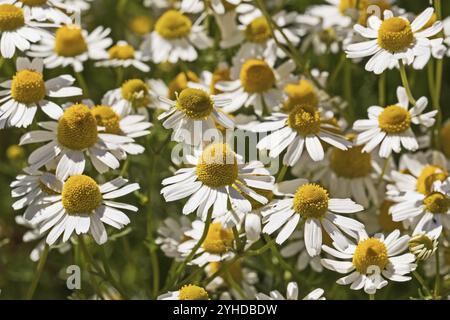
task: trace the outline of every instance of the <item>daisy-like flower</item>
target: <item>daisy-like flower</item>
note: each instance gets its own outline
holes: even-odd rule
[[[170,291],[157,297],[158,300],[210,300],[208,293],[204,288],[191,284],[183,286],[180,290],[176,291]]]
[[[199,12],[205,9],[205,4],[213,10],[213,12],[219,15],[223,15],[228,11],[234,10],[240,3],[247,0],[213,0],[209,1],[193,0],[181,0],[181,9],[186,12]]]
[[[233,100],[217,95],[211,95],[202,89],[186,88],[177,95],[176,101],[171,100],[163,97],[159,97],[161,102],[170,106],[168,110],[160,115],[157,119],[163,120],[162,125],[167,129],[173,129],[172,140],[198,146],[199,144],[203,142],[208,131],[212,129],[216,129],[216,124],[220,125],[225,128],[230,129],[234,128],[234,121],[226,115],[222,110],[231,104]]]
[[[91,111],[95,118],[98,126],[104,128],[102,131],[107,134],[111,134],[130,138],[134,140],[135,139],[150,134],[149,130],[153,125],[149,122],[145,121],[145,116],[141,115],[129,115],[122,117],[114,110],[114,107],[103,105],[94,105],[93,101],[85,100],[82,102],[91,107]],[[142,153],[146,150],[144,147],[136,143],[127,141],[122,144],[118,143],[118,149],[111,150],[115,157],[122,160],[126,158],[127,154],[137,155]]]
[[[409,251],[416,256],[417,261],[424,261],[430,258],[434,254],[437,249],[439,245],[439,238],[441,234],[442,230],[442,225],[428,231],[422,230],[419,225],[414,231],[412,236],[409,242]]]
[[[278,290],[271,291],[269,296],[263,293],[259,293],[255,296],[257,300],[299,300],[298,284],[294,282],[291,282],[287,284],[286,296],[283,296]],[[325,300],[325,296],[323,298],[324,290],[320,288],[314,290],[307,295],[301,300]]]
[[[152,80],[147,81],[137,78],[133,78],[125,81],[119,88],[108,91],[102,99],[102,104],[112,106],[115,112],[122,117],[132,114],[137,114],[144,115],[147,120],[149,117],[148,109],[156,109],[158,105],[157,100],[158,95],[164,92],[167,94],[167,88],[162,81]]]
[[[336,132],[340,131],[340,128],[330,123],[329,119],[322,116],[322,112],[311,105],[304,104],[295,106],[289,113],[275,113],[260,124],[255,126],[251,131],[258,132],[272,132],[260,140],[257,145],[257,149],[270,150],[269,155],[272,158],[276,158],[285,150],[287,150],[283,158],[283,164],[289,166],[294,166],[301,157],[305,148],[308,154],[313,161],[319,161],[323,160],[325,155],[324,148],[322,144],[324,142],[341,150],[347,150],[351,147],[352,143]]]
[[[241,46],[239,51],[237,54],[238,57],[242,55],[247,56],[249,55],[256,56],[263,53],[266,48],[274,45],[275,43],[269,23],[259,10],[255,10],[253,13],[248,15],[244,24],[238,27],[244,33],[244,42]],[[272,19],[281,30],[283,34],[278,30],[274,30],[275,39],[282,44],[286,46],[287,42],[284,36],[286,36],[289,41],[292,45],[297,46],[300,42],[298,27],[296,24],[297,20],[297,12],[287,12],[283,10],[273,16]],[[277,50],[277,55],[282,58],[286,56],[283,50],[279,48]]]
[[[25,15],[30,16],[34,20],[43,22],[46,21],[51,21],[58,25],[63,24],[71,24],[71,18],[67,15],[65,11],[70,11],[71,7],[66,4],[61,0],[1,0],[0,4],[7,3],[16,5],[24,10]]]
[[[415,256],[410,253],[400,254],[408,249],[408,242],[410,238],[408,235],[400,236],[400,232],[396,229],[385,238],[383,234],[377,234],[373,237],[369,237],[364,231],[359,233],[357,245],[352,243],[344,249],[335,243],[335,249],[324,245],[323,250],[332,256],[341,260],[323,259],[321,260],[324,267],[330,270],[347,275],[337,280],[337,283],[343,285],[350,285],[351,290],[359,290],[363,289],[368,294],[375,294],[377,290],[381,289],[389,283],[386,279],[397,282],[405,282],[411,279],[407,274],[415,270]]]
[[[364,225],[354,219],[342,216],[341,213],[354,213],[362,211],[363,207],[357,204],[350,199],[342,199],[330,198],[327,190],[319,185],[311,183],[303,179],[295,179],[297,180],[286,181],[279,184],[279,193],[286,195],[285,199],[277,200],[263,213],[265,225],[262,231],[269,235],[280,229],[275,242],[282,245],[294,232],[299,225],[304,223],[304,240],[307,252],[312,257],[316,256],[320,254],[323,239],[322,234],[322,229],[335,241],[343,245],[344,237],[342,231],[347,233],[358,232],[364,229]]]
[[[251,52],[247,52],[243,55],[235,59],[231,72],[231,81],[218,82],[215,87],[224,92],[223,96],[233,100],[229,108],[224,108],[224,111],[230,113],[238,110],[243,106],[248,107],[253,106],[255,113],[260,116],[271,112],[271,109],[280,106],[283,101],[283,90],[286,85],[297,80],[292,74],[296,66],[291,59],[287,61],[275,68],[276,55],[274,53],[275,46],[271,46],[266,49],[262,55],[254,56]]]
[[[171,9],[163,13],[156,22],[154,31],[147,36],[142,44],[141,50],[146,55],[151,56],[154,63],[168,62],[175,63],[179,60],[186,61],[195,61],[198,56],[196,48],[201,50],[209,47],[213,44],[211,40],[207,35],[203,26],[200,26],[201,18],[193,24],[189,17],[185,15],[180,11]]]
[[[433,183],[430,191],[424,194],[416,191],[407,191],[397,196],[390,197],[396,203],[390,210],[394,221],[413,220],[413,225],[416,225],[416,229],[429,231],[437,227],[442,226],[447,230],[450,230],[450,180],[447,179],[442,182],[438,180]]]
[[[323,271],[323,268],[320,261],[320,256],[310,257],[306,249],[304,238],[304,234],[300,230],[296,230],[286,242],[285,242],[280,250],[280,254],[285,258],[291,258],[298,255],[295,264],[295,268],[300,271],[305,270],[308,266],[314,271],[319,273]],[[329,238],[326,233],[323,233],[324,240],[323,238],[324,243],[331,244],[331,239],[326,239]]]
[[[358,43],[347,45],[346,52],[348,58],[355,58],[372,57],[365,66],[366,70],[378,74],[383,73],[386,69],[397,65],[400,60],[409,65],[413,63],[415,59],[420,59],[421,56],[429,52],[430,38],[439,33],[442,29],[442,22],[438,21],[428,28],[423,30],[423,28],[433,15],[434,8],[428,8],[411,23],[405,18],[401,17],[397,17],[389,10],[384,10],[384,21],[375,15],[370,16],[367,21],[367,27],[358,24],[354,26],[355,31],[365,38],[370,40]]]
[[[45,66],[50,69],[61,67],[72,66],[75,72],[80,72],[84,70],[84,65],[89,59],[93,60],[108,59],[108,54],[105,50],[112,44],[112,40],[108,36],[112,30],[98,26],[93,32],[89,33],[76,25],[64,25],[57,29],[55,35],[48,33],[43,36],[40,43],[32,45],[30,51],[26,54],[32,57],[40,57],[44,59]]]
[[[95,0],[64,0],[65,5],[68,7],[69,12],[85,11],[89,9],[91,7],[91,3]]]
[[[35,115],[38,108],[41,108],[47,114],[52,114],[54,109],[60,107],[53,102],[46,100],[46,98],[58,98],[78,96],[82,95],[82,89],[71,86],[76,80],[70,75],[62,75],[45,81],[43,74],[43,63],[41,59],[36,58],[31,61],[26,58],[18,58],[16,62],[16,67],[17,71],[11,80],[4,82],[0,85],[4,90],[0,90],[0,128],[11,127],[28,127],[33,121]]]
[[[212,222],[209,226],[206,237],[200,247],[196,252],[190,263],[202,267],[209,263],[229,260],[235,255],[232,251],[233,245],[235,239],[232,231],[230,228],[226,228],[219,222]],[[190,239],[180,244],[178,248],[179,252],[185,257],[191,254],[192,250],[199,242],[206,226],[204,222],[200,220],[197,220],[192,223],[192,229],[185,232],[185,235]]]
[[[131,66],[143,72],[150,72],[150,67],[144,62],[149,59],[145,59],[140,51],[136,51],[131,45],[124,41],[119,41],[116,45],[112,46],[108,51],[109,56],[108,60],[97,62],[94,66],[105,67],[113,67],[115,68],[120,67],[127,68]]]
[[[52,245],[62,236],[62,242],[66,242],[74,232],[78,235],[83,234],[90,233],[98,244],[104,244],[107,240],[107,234],[104,224],[109,225],[117,229],[121,229],[126,225],[130,223],[130,218],[120,210],[128,210],[136,212],[138,208],[129,204],[113,201],[113,199],[118,198],[133,192],[139,189],[138,183],[128,184],[128,180],[119,177],[99,186],[96,181],[90,177],[85,175],[74,175],[63,181],[57,179],[51,180],[46,180],[46,187],[52,190],[54,195],[52,195],[42,198],[41,202],[43,207],[39,214],[34,217],[30,222],[39,225],[39,231],[41,234],[50,230],[46,238],[47,244]]]
[[[197,210],[197,215],[205,221],[208,210],[212,207],[213,217],[221,216],[231,209],[242,212],[251,212],[251,202],[245,198],[247,196],[264,205],[269,201],[251,188],[263,190],[272,190],[274,179],[259,161],[255,161],[245,164],[240,156],[235,153],[228,144],[214,143],[209,145],[202,151],[196,151],[194,156],[186,155],[187,167],[178,170],[173,177],[164,179],[162,183],[164,187],[161,192],[167,202],[175,201],[189,197],[182,210],[183,214],[189,214]]]
[[[156,245],[157,244],[167,257],[172,258],[178,261],[182,261],[183,259],[181,254],[178,250],[178,246],[183,242],[189,239],[185,234],[185,232],[192,229],[192,223],[186,216],[182,216],[177,219],[171,218],[166,218],[158,228],[157,230],[158,236],[155,240]]]
[[[396,153],[401,153],[402,145],[406,150],[415,151],[420,147],[412,129],[413,125],[428,128],[434,126],[437,111],[432,111],[423,113],[428,104],[428,99],[422,96],[417,102],[415,106],[409,109],[409,103],[406,91],[403,87],[397,87],[397,93],[398,103],[384,108],[379,106],[375,106],[369,107],[368,111],[369,119],[365,120],[358,120],[353,124],[353,129],[360,132],[355,140],[356,145],[365,145],[362,152],[370,152],[380,145],[379,156],[383,158],[389,157],[393,151]]]
[[[3,58],[12,58],[16,52],[16,48],[21,51],[24,52],[30,49],[31,43],[34,43],[40,40],[45,33],[40,27],[46,26],[41,23],[32,20],[30,16],[26,14],[23,9],[15,5],[5,3],[0,5],[0,53]]]
[[[215,278],[206,286],[206,290],[211,293],[220,292],[220,300],[227,300],[234,299],[238,300],[245,299],[252,299],[256,294],[255,284],[258,283],[258,276],[256,272],[247,268],[243,267],[241,261],[238,260],[232,263],[228,263],[226,268],[223,272],[222,275]],[[212,262],[205,267],[206,275],[211,276],[223,268],[224,263],[218,262]],[[236,283],[242,290],[239,292],[233,288]]]
[[[443,22],[444,33],[445,37],[444,42],[447,47],[446,54],[447,58],[448,57],[450,56],[450,17],[447,17]]]
[[[40,127],[46,130],[38,130],[25,133],[21,138],[21,145],[34,143],[47,142],[44,146],[40,147],[30,154],[28,160],[32,170],[37,170],[45,165],[49,165],[56,160],[56,174],[61,180],[65,180],[68,176],[80,174],[84,173],[85,163],[85,155],[90,157],[92,165],[99,173],[103,173],[110,169],[117,169],[120,165],[118,159],[113,155],[112,150],[120,150],[120,147],[128,143],[134,143],[133,139],[126,136],[122,136],[106,133],[102,133],[99,129],[104,130],[104,127],[98,127],[96,118],[88,106],[81,104],[76,104],[69,107],[64,110],[60,108],[54,108],[51,115],[54,121],[50,121],[38,123]]]

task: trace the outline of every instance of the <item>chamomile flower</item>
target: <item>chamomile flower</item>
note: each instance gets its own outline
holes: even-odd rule
[[[189,239],[184,233],[192,228],[192,223],[186,216],[182,216],[177,219],[171,218],[166,218],[158,228],[157,230],[158,236],[155,240],[156,245],[157,244],[167,257],[172,258],[178,261],[182,261],[183,259],[181,254],[178,250],[178,246],[183,242]]]
[[[292,74],[296,66],[291,59],[287,61],[275,68],[276,57],[274,53],[274,47],[271,46],[266,49],[263,54],[254,56],[251,52],[247,52],[234,61],[231,71],[231,81],[218,82],[215,87],[223,92],[224,97],[232,99],[233,103],[228,108],[224,108],[224,112],[234,112],[245,106],[246,107],[253,106],[255,113],[260,116],[269,113],[271,109],[281,105],[283,101],[283,90],[286,85],[297,80]]]
[[[67,15],[65,11],[70,11],[71,7],[66,4],[61,0],[1,0],[0,4],[6,3],[15,5],[23,9],[25,14],[29,16],[34,20],[43,22],[45,21],[49,21],[53,22],[58,25],[63,24],[71,24],[71,18]]]
[[[257,300],[299,300],[298,284],[294,282],[291,282],[287,284],[286,296],[283,296],[279,291],[275,290],[270,292],[270,296],[263,293],[259,293],[255,296]],[[324,290],[319,288],[314,290],[307,295],[301,300],[325,300],[325,296],[323,298]]]
[[[95,0],[65,0],[65,4],[68,8],[68,11],[71,12],[84,11],[88,10],[91,6],[91,3]]]
[[[136,51],[131,45],[124,41],[119,41],[116,45],[112,46],[108,51],[109,56],[108,60],[97,62],[94,66],[105,67],[111,67],[115,68],[120,67],[127,68],[131,66],[143,72],[150,72],[150,67],[144,62],[149,59],[145,59],[140,51]]]
[[[280,229],[275,242],[282,245],[286,240],[290,238],[298,226],[304,223],[304,240],[307,252],[312,257],[319,255],[321,251],[322,241],[322,229],[335,241],[342,244],[345,238],[342,231],[347,233],[348,230],[356,232],[363,230],[364,225],[354,219],[342,216],[340,213],[354,213],[362,211],[363,207],[357,204],[350,199],[344,199],[330,198],[327,190],[319,185],[311,183],[303,179],[297,179],[280,183],[278,189],[280,194],[287,196],[283,199],[274,201],[263,213],[265,225],[262,231],[269,235]]]
[[[197,12],[201,11],[205,9],[205,3],[207,7],[212,9],[215,14],[222,15],[229,11],[234,10],[241,3],[247,0],[213,0],[209,1],[193,0],[181,0],[181,9],[186,12]]]
[[[375,106],[369,107],[368,111],[369,119],[365,120],[358,120],[353,124],[353,129],[360,132],[355,140],[356,145],[365,145],[361,152],[370,152],[380,145],[379,156],[383,158],[389,157],[393,151],[400,154],[403,146],[406,150],[415,151],[419,148],[418,142],[412,129],[413,125],[429,128],[434,125],[437,111],[432,111],[423,113],[428,104],[428,99],[422,96],[417,102],[415,106],[409,109],[409,103],[406,91],[403,87],[397,87],[397,93],[398,103],[385,107]]]
[[[198,56],[196,48],[201,50],[209,47],[213,44],[211,40],[207,35],[203,26],[200,25],[201,19],[198,20],[193,24],[189,17],[185,15],[180,11],[171,9],[163,13],[156,22],[154,31],[147,36],[142,44],[141,51],[146,55],[151,56],[154,63],[168,62],[175,63],[180,60],[185,61],[195,61]]]
[[[442,225],[446,230],[450,230],[450,180],[447,179],[442,182],[438,180],[431,185],[431,190],[425,194],[414,191],[407,191],[397,196],[390,197],[396,203],[390,210],[394,221],[413,220],[415,223],[417,229],[429,231],[434,228]]]
[[[389,280],[396,282],[405,282],[412,278],[406,275],[415,270],[415,256],[410,253],[404,253],[408,248],[408,242],[410,238],[408,235],[401,236],[399,231],[395,230],[385,238],[383,234],[377,234],[373,237],[369,237],[364,231],[360,232],[356,244],[351,243],[345,249],[335,243],[335,249],[324,245],[322,249],[327,253],[341,260],[323,259],[321,260],[324,267],[330,270],[347,275],[337,280],[337,283],[343,285],[350,285],[350,289],[355,290],[359,290],[363,289],[368,294],[375,294],[380,289],[387,285]]]
[[[262,204],[269,202],[264,196],[260,195],[251,188],[270,191],[273,187],[274,178],[268,174],[262,163],[258,161],[253,161],[247,164],[243,163],[242,158],[234,152],[228,144],[212,143],[201,151],[196,151],[193,156],[186,156],[187,166],[176,171],[174,176],[162,180],[164,187],[161,192],[167,202],[175,201],[189,197],[182,210],[183,214],[189,214],[197,210],[197,215],[205,221],[208,210],[212,209],[213,217],[222,216],[232,207],[235,211],[246,212],[252,211],[251,202],[246,199],[247,196]]]
[[[112,30],[100,26],[90,33],[76,25],[65,25],[60,27],[56,30],[55,35],[49,33],[43,36],[40,43],[32,45],[30,51],[26,53],[32,57],[39,57],[44,59],[45,66],[50,69],[69,66],[73,67],[75,72],[79,72],[83,71],[85,63],[89,60],[93,60],[108,59],[108,54],[105,50],[112,44],[112,40],[108,36]]]
[[[240,44],[244,41],[245,37],[244,30],[238,25],[237,20],[237,13],[234,9],[227,7],[222,15],[217,13],[218,12],[213,11],[214,18],[220,30],[221,37],[220,40],[220,47],[224,49],[229,48],[236,46]]]
[[[354,26],[355,31],[365,38],[370,40],[358,43],[347,45],[346,52],[348,58],[355,58],[372,57],[365,66],[366,70],[378,74],[383,73],[386,69],[396,65],[400,61],[408,65],[412,64],[414,60],[429,52],[430,38],[439,33],[442,29],[442,22],[438,21],[428,28],[424,29],[423,28],[433,15],[434,8],[427,8],[411,23],[405,18],[396,16],[389,10],[384,10],[384,20],[380,20],[380,18],[375,15],[370,16],[367,21],[367,27],[358,24]]]
[[[259,141],[257,145],[258,149],[270,150],[269,156],[272,158],[278,157],[283,151],[287,150],[283,158],[283,164],[289,166],[294,166],[301,157],[305,148],[312,161],[319,161],[323,160],[325,155],[324,148],[322,143],[324,142],[341,150],[347,150],[353,144],[335,131],[339,131],[339,127],[330,124],[330,121],[322,116],[322,112],[311,105],[305,104],[296,106],[287,113],[275,113],[260,124],[255,126],[252,131],[257,132],[272,132]]]
[[[149,130],[153,125],[149,122],[145,121],[145,116],[141,115],[129,115],[122,117],[115,111],[113,107],[105,105],[96,105],[90,100],[83,100],[84,103],[91,108],[91,111],[95,118],[98,126],[104,128],[101,132],[135,139],[150,134]],[[135,155],[143,153],[146,149],[144,147],[136,143],[127,141],[122,144],[118,143],[118,149],[111,150],[115,157],[122,160],[126,158],[128,154]]]
[[[208,293],[204,288],[191,284],[189,284],[184,286],[177,291],[170,291],[157,297],[158,300],[210,300]]]
[[[2,57],[7,59],[12,58],[15,54],[17,49],[20,51],[24,52],[30,49],[31,43],[34,43],[40,40],[45,33],[41,27],[45,27],[45,25],[36,21],[33,21],[30,16],[25,13],[23,9],[15,5],[5,3],[0,5],[0,52]]]
[[[106,183],[99,185],[95,180],[88,176],[84,175],[74,175],[64,181],[58,180],[48,181],[47,187],[53,191],[53,195],[47,196],[42,199],[43,207],[39,214],[34,217],[31,222],[39,225],[39,232],[43,233],[50,230],[46,238],[47,244],[52,245],[62,236],[62,242],[66,242],[74,232],[78,235],[90,233],[94,239],[99,244],[104,244],[107,240],[107,234],[104,224],[109,225],[117,229],[121,229],[126,225],[130,223],[130,218],[120,210],[128,210],[136,212],[138,208],[128,204],[114,201],[113,199],[118,198],[133,192],[139,189],[138,183],[128,184],[128,180],[119,177]]]
[[[159,97],[160,101],[170,107],[167,111],[161,114],[158,119],[163,121],[162,124],[165,128],[173,130],[172,140],[198,146],[199,144],[203,142],[208,131],[216,129],[216,124],[228,129],[234,129],[234,122],[222,110],[228,107],[232,102],[232,100],[218,95],[211,95],[202,89],[186,88],[177,95],[176,101],[171,100],[163,97]]]
[[[416,256],[417,261],[424,261],[430,258],[434,254],[437,249],[439,245],[439,238],[441,234],[442,230],[442,226],[439,226],[433,229],[427,231],[422,229],[419,225],[414,231],[412,236],[409,242],[409,251]]]
[[[289,258],[297,256],[295,264],[295,268],[300,271],[305,270],[308,266],[314,271],[319,273],[323,271],[323,268],[320,261],[320,256],[310,257],[306,249],[303,232],[297,229],[292,235],[283,245],[280,250],[280,254],[285,258]],[[323,232],[324,239],[324,243],[331,243],[331,241],[327,241],[327,234]]]
[[[196,265],[203,267],[209,263],[229,260],[235,255],[232,251],[233,245],[235,239],[232,231],[230,228],[226,228],[219,222],[214,222],[209,224],[206,237],[190,262],[190,264]],[[180,244],[178,248],[179,252],[185,257],[191,254],[193,248],[197,245],[201,238],[206,225],[203,221],[197,220],[192,223],[192,229],[185,232],[185,235],[190,239]]]
[[[53,181],[57,179],[54,174],[40,171],[32,171],[26,168],[22,174],[18,175],[14,181],[10,185],[11,189],[11,198],[20,198],[11,205],[14,210],[20,210],[26,208],[23,215],[24,219],[30,220],[40,211],[40,200],[44,197],[56,194],[47,186]]]
[[[445,37],[444,42],[447,47],[446,54],[447,58],[448,57],[450,56],[450,17],[447,17],[443,22],[444,33]]]
[[[256,294],[255,284],[258,284],[258,276],[256,272],[243,266],[241,261],[238,260],[232,263],[222,262],[210,262],[205,268],[207,276],[211,276],[223,268],[224,264],[227,264],[226,268],[223,273],[212,280],[210,284],[207,285],[206,290],[212,293],[220,293],[220,299],[225,300],[234,299],[238,300],[245,299],[252,299]],[[237,291],[233,285],[236,284],[242,289]]]
[[[87,105],[79,104],[75,104],[63,110],[60,108],[54,108],[51,115],[54,121],[41,122],[37,125],[46,130],[38,130],[25,133],[21,138],[21,145],[44,142],[46,143],[44,146],[40,147],[31,153],[28,159],[30,166],[33,170],[37,170],[43,166],[48,165],[56,160],[56,175],[62,180],[71,175],[83,174],[85,167],[85,156],[89,157],[93,166],[98,172],[103,173],[111,169],[116,169],[120,166],[119,161],[113,154],[111,150],[120,150],[120,146],[125,144],[135,142],[132,138],[102,132],[103,128],[98,126],[96,118]]]
[[[49,98],[59,98],[79,96],[82,94],[82,89],[71,86],[76,80],[70,75],[62,75],[45,81],[43,74],[43,63],[41,59],[36,58],[31,61],[26,58],[18,58],[16,61],[16,73],[10,81],[3,82],[0,86],[4,89],[0,91],[0,128],[11,127],[28,127],[32,122],[39,107],[46,113],[52,114],[54,108],[60,108],[55,103],[47,100]]]

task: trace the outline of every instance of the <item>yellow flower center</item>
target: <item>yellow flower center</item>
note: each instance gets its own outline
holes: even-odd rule
[[[126,100],[132,103],[134,107],[138,108],[145,107],[150,103],[151,99],[149,92],[149,87],[147,83],[140,79],[132,79],[127,81],[121,86],[122,97]]]
[[[92,146],[97,142],[98,135],[96,119],[88,107],[82,104],[76,104],[66,109],[63,115],[58,122],[57,133],[57,137],[60,144],[72,150],[83,150]]]
[[[223,229],[221,223],[212,223],[209,227],[207,235],[202,245],[203,249],[207,252],[215,254],[222,254],[227,252],[231,248],[234,238],[233,233],[231,229]]]
[[[362,274],[366,274],[369,272],[373,272],[377,270],[370,270],[369,267],[377,267],[381,270],[383,270],[389,262],[387,248],[383,242],[376,238],[370,238],[365,240],[360,241],[357,246],[353,256],[352,262],[357,271]]]
[[[135,54],[135,51],[133,47],[127,44],[119,44],[121,45],[116,45],[112,47],[108,50],[108,52],[110,59],[117,59],[122,60],[133,59]]]
[[[423,245],[425,250],[433,250],[434,248],[434,244],[433,240],[428,237],[425,233],[421,233],[423,234],[419,234],[413,237],[409,240],[409,247],[411,251],[414,251],[414,248],[419,247],[417,246]]]
[[[238,168],[236,155],[228,144],[214,143],[205,148],[200,158],[196,168],[196,172],[198,179],[206,185],[212,187],[219,187],[231,185],[235,182],[238,176]]]
[[[25,151],[24,148],[18,145],[12,145],[8,147],[6,152],[7,158],[11,161],[16,161],[24,159],[25,155]]]
[[[443,181],[449,176],[446,170],[438,166],[432,165],[428,165],[423,169],[417,179],[416,186],[417,191],[425,195],[431,192],[431,189],[434,182],[439,181]]]
[[[120,118],[118,114],[109,106],[100,105],[94,107],[91,111],[95,118],[98,126],[105,127],[105,132],[112,134],[118,134],[121,132],[120,125]]]
[[[59,56],[68,57],[74,57],[82,54],[86,52],[88,48],[80,27],[72,25],[61,26],[56,32],[55,37],[55,46],[54,50]]]
[[[53,190],[46,185],[40,181],[39,180],[38,184],[41,191],[48,195],[58,195],[59,193]]]
[[[212,100],[210,96],[204,91],[200,89],[187,88],[182,91],[178,97],[176,107],[190,118],[196,120],[204,119],[208,117],[211,113],[214,105]]]
[[[293,208],[295,212],[305,218],[322,218],[327,211],[329,198],[328,191],[322,187],[316,184],[306,184],[299,187],[295,194],[293,201]]]
[[[289,84],[285,87],[284,92],[288,95],[288,99],[284,105],[284,110],[288,112],[292,110],[295,106],[300,105],[308,105],[312,106],[316,108],[318,106],[319,100],[315,89],[311,82],[307,80],[303,79],[297,84]]]
[[[424,204],[427,210],[432,213],[435,214],[442,214],[447,212],[450,208],[450,199],[445,195],[439,192],[433,192],[426,196],[424,200]]]
[[[260,43],[266,42],[267,40],[271,38],[271,32],[269,24],[266,18],[264,17],[259,17],[255,19],[246,27],[245,33],[247,41],[251,42]]]
[[[441,130],[440,135],[441,144],[443,153],[444,153],[447,158],[450,158],[450,121],[446,123]]]
[[[130,20],[128,25],[131,31],[136,34],[140,36],[147,34],[151,31],[153,25],[152,21],[149,17],[142,15],[141,16],[137,16],[133,18]]]
[[[24,16],[22,9],[10,4],[0,4],[0,31],[10,31],[15,30],[25,25],[25,21]]]
[[[243,279],[243,275],[242,268],[240,261],[236,261],[231,264],[227,265],[226,273],[230,276],[235,283],[239,284],[241,283]],[[215,274],[217,272],[223,267],[223,263],[219,262],[213,262],[209,264],[210,272],[211,274]],[[227,279],[224,280],[227,281]]]
[[[186,16],[180,12],[176,10],[168,10],[156,21],[155,28],[156,32],[164,38],[169,39],[176,39],[186,37],[191,31],[192,27],[192,23],[190,19]]]
[[[201,81],[195,73],[191,71],[186,71],[188,72],[182,72],[177,75],[169,84],[169,88],[168,93],[169,99],[174,100],[176,99],[176,93],[180,93],[180,92],[188,87],[188,81],[198,83]]]
[[[333,147],[330,158],[330,166],[333,171],[339,176],[350,179],[368,176],[372,172],[371,157],[370,153],[362,153],[362,146],[357,146],[345,151]]]
[[[412,31],[410,23],[405,19],[397,17],[393,17],[383,21],[379,29],[378,34],[378,44],[384,49],[390,52],[398,52],[403,50],[409,47],[413,44],[415,40],[414,35]]]
[[[396,222],[392,220],[392,216],[389,212],[390,207],[395,204],[393,202],[388,200],[384,200],[380,207],[378,217],[378,221],[381,228],[383,232],[389,233],[397,229],[398,229],[403,232],[403,224],[400,222]]]
[[[214,72],[212,78],[211,82],[210,89],[211,94],[216,95],[222,93],[222,91],[215,88],[215,87],[218,82],[225,81],[230,81],[231,79],[230,73],[230,69],[226,68],[222,69],[219,69]]]
[[[34,104],[39,102],[45,97],[46,93],[46,89],[45,84],[42,73],[36,71],[30,70],[21,70],[14,75],[11,85],[11,97],[18,102],[26,104]]]
[[[267,91],[273,87],[275,83],[275,75],[272,68],[268,65],[265,61],[257,59],[248,59],[243,65],[240,72],[240,80],[245,90],[250,93],[261,93]]]
[[[43,5],[47,3],[47,0],[20,0],[20,3],[21,1],[24,5],[31,6],[39,6]]]
[[[409,129],[411,125],[411,116],[409,112],[404,108],[400,106],[394,105],[393,106],[389,106],[385,108],[383,112],[379,115],[378,120],[380,129],[381,129],[387,133],[396,134],[401,133]]]
[[[287,122],[288,126],[295,130],[299,133],[304,136],[311,134],[315,134],[319,132],[321,123],[320,112],[316,110],[313,106],[307,105],[299,105],[294,107],[289,114]]]
[[[88,176],[84,175],[70,176],[64,184],[62,192],[62,203],[66,211],[70,214],[90,214],[102,203],[102,195],[99,187],[95,180]]]
[[[209,300],[209,297],[207,292],[204,288],[194,285],[190,284],[182,287],[179,291],[179,300]]]

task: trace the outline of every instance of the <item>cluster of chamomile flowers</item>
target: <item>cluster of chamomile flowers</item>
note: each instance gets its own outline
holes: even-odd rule
[[[285,295],[276,290],[260,294],[261,273],[246,262],[269,251],[277,253],[277,262],[290,273],[290,280],[308,268],[319,274],[327,269],[343,275],[336,282],[372,296],[390,282],[407,282],[420,266],[428,276],[446,274],[445,250],[449,245],[446,235],[450,228],[450,149],[445,141],[450,135],[450,125],[440,126],[439,105],[430,106],[426,96],[415,99],[407,78],[406,67],[419,70],[450,55],[450,23],[443,23],[433,6],[413,15],[390,0],[325,0],[327,4],[311,6],[303,13],[280,10],[278,1],[222,0],[146,0],[142,2],[155,17],[154,23],[140,16],[128,25],[140,36],[139,42],[111,39],[111,30],[98,25],[91,33],[76,22],[72,13],[87,12],[97,1],[75,0],[0,0],[0,52],[3,60],[14,62],[15,75],[0,84],[0,129],[25,128],[19,145],[38,145],[28,156],[26,169],[11,184],[14,210],[23,212],[16,221],[33,229],[27,240],[42,240],[30,256],[36,261],[45,246],[58,247],[88,233],[99,246],[108,241],[107,225],[118,230],[132,222],[124,211],[138,212],[138,206],[114,200],[139,191],[139,185],[120,176],[130,157],[147,153],[141,140],[160,124],[170,135],[171,140],[189,151],[179,163],[170,164],[173,173],[161,182],[160,193],[166,203],[179,203],[179,212],[159,223],[156,240],[159,249],[178,264],[157,299],[205,300],[210,299],[299,299],[298,282],[288,282]],[[352,119],[349,101],[327,92],[329,72],[304,69],[300,55],[309,51],[319,56],[340,53],[354,65],[365,61],[365,71],[382,76],[389,70],[398,70],[403,82],[396,88],[397,101],[380,101],[381,106],[367,106],[367,119]],[[118,86],[106,92],[99,103],[91,100],[82,74],[87,64],[117,70]],[[236,149],[234,138],[223,138],[225,132],[254,134],[259,138],[253,149],[280,163],[280,169],[273,173],[260,158],[250,159]],[[146,75],[167,64],[181,65],[183,71],[169,82],[149,77],[123,79],[123,69],[132,68]],[[214,70],[203,70],[199,75],[188,69],[212,51],[217,53]],[[205,277],[180,286],[177,280],[191,267],[202,271]],[[303,299],[324,299],[324,289],[317,288]],[[47,80],[43,71],[72,71]],[[438,297],[438,292],[424,292],[425,297]]]

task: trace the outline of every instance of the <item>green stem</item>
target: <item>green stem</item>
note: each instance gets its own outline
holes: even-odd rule
[[[378,83],[378,98],[379,104],[382,108],[383,107],[386,105],[386,73],[384,72],[379,76]]]
[[[375,300],[375,294],[369,294],[369,299],[371,300]]]
[[[45,266],[49,251],[49,246],[46,244],[42,253],[41,254],[40,258],[34,277],[28,290],[26,296],[26,300],[31,300],[33,297],[36,289],[38,285],[40,279],[43,272],[44,266]]]
[[[426,284],[425,280],[423,278],[417,271],[413,271],[412,273],[416,280],[418,281],[426,295],[430,297],[432,297],[432,295]]]
[[[409,83],[406,71],[404,64],[402,60],[399,60],[400,68],[400,74],[403,85],[407,93],[407,94],[409,101],[412,105],[416,105],[416,101],[413,96]]]
[[[347,111],[348,109],[349,116],[352,121],[356,120],[355,119],[355,111],[353,107],[353,103],[352,84],[352,66],[351,62],[347,61],[346,62],[344,66],[344,97],[348,104]]]
[[[282,182],[287,172],[288,168],[288,166],[287,165],[283,165],[283,166],[280,171],[277,177],[276,181],[277,183]]]
[[[124,163],[120,172],[120,176],[126,178],[128,176],[128,172],[127,172],[129,167],[130,159],[130,157],[127,157]]]
[[[85,98],[89,98],[89,92],[87,84],[82,73],[80,72],[75,72],[75,76],[83,92],[83,97]]]
[[[116,68],[116,87],[118,87],[122,85],[124,78],[124,71],[123,67],[119,66],[120,67]]]
[[[435,260],[436,264],[435,268],[435,275],[434,294],[434,299],[440,299],[440,286],[441,282],[440,269],[440,251],[439,253],[440,246],[438,246],[436,251],[435,254],[436,259]]]
[[[385,159],[385,162],[381,173],[378,181],[378,185],[380,185],[381,184],[386,173],[389,166],[389,163],[392,155],[389,156],[389,157]]]

